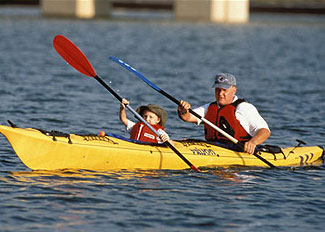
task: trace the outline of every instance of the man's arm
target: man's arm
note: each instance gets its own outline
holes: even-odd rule
[[[244,147],[244,151],[248,153],[253,154],[255,150],[256,145],[258,145],[264,142],[268,139],[270,135],[270,131],[267,123],[264,119],[259,113],[255,106],[249,103],[243,102],[237,106],[236,113],[236,117],[244,128],[252,137],[249,141],[245,143]]]

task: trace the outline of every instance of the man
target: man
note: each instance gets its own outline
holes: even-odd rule
[[[244,143],[244,151],[253,155],[256,145],[260,144],[267,140],[270,135],[270,130],[265,120],[260,115],[256,108],[251,104],[247,102],[243,99],[239,99],[236,95],[236,79],[232,74],[226,73],[220,73],[215,76],[215,81],[212,87],[215,88],[215,94],[216,102],[209,103],[194,110],[197,113],[214,124],[221,129],[226,132],[239,141]],[[178,115],[183,121],[200,124],[201,120],[188,112],[191,106],[188,102],[181,100],[178,109]],[[204,125],[205,133],[205,138],[209,141],[216,141],[224,143],[229,143],[230,141],[220,133],[215,130],[209,125]]]

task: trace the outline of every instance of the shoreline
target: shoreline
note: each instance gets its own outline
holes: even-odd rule
[[[305,2],[294,0],[282,0],[274,1],[250,0],[250,13],[278,13],[301,14],[325,14],[325,0],[320,0],[312,2]],[[113,0],[112,5],[113,8],[134,9],[162,10],[173,10],[173,0],[160,0],[162,1],[146,0],[141,1],[123,0],[124,1]],[[40,0],[0,0],[0,5],[11,6],[33,6],[40,5]]]

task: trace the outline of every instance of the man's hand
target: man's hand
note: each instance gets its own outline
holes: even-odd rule
[[[254,154],[255,148],[256,148],[256,144],[252,142],[248,141],[249,142],[245,142],[244,147],[244,152],[246,152],[250,154]]]
[[[257,144],[258,145],[262,143],[265,142],[270,135],[270,131],[268,129],[264,128],[263,128],[259,130],[256,135],[244,144],[244,151],[250,154],[254,154],[254,152]]]

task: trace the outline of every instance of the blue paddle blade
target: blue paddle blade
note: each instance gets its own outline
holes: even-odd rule
[[[130,66],[130,65],[119,59],[115,57],[111,56],[109,58],[116,63],[120,65],[126,69],[133,73],[138,77],[140,78],[147,84],[154,89],[158,91],[161,91],[161,89],[157,86],[148,80],[147,78],[134,68]]]

